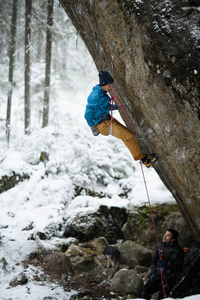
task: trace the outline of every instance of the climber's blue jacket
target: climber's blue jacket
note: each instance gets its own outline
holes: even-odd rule
[[[93,90],[88,97],[87,102],[85,113],[85,118],[89,126],[92,127],[100,122],[105,116],[109,114],[111,109],[110,104],[110,98],[107,93],[108,92],[103,91],[99,85],[93,86]],[[117,109],[117,105],[114,105],[113,109]]]

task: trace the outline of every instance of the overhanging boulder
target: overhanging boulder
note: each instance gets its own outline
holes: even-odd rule
[[[159,155],[160,159],[155,168],[161,179],[174,196],[184,217],[187,221],[196,239],[200,240],[200,114],[200,42],[199,5],[198,1],[192,0],[181,1],[177,0],[172,1],[156,0],[131,1],[125,0],[98,1],[84,0],[61,0],[62,5],[80,34],[92,56],[98,69],[106,69],[114,75],[116,89],[126,105],[126,114],[143,152],[155,152]]]

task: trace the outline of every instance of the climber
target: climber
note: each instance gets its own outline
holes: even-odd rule
[[[114,118],[111,119],[110,111],[118,109],[117,104],[110,104],[111,99],[107,93],[112,91],[114,81],[111,75],[107,71],[103,70],[99,72],[99,83],[93,89],[88,98],[85,113],[85,118],[92,131],[93,135],[96,136],[100,133],[107,136],[110,132],[110,128],[112,128],[112,136],[121,139],[127,147],[133,156],[134,160],[141,160],[144,165],[149,168],[150,166],[158,160],[158,156],[154,153],[148,154],[143,154],[134,136],[128,128],[123,125],[117,120]]]
[[[152,260],[150,278],[147,282],[143,287],[140,296],[145,299],[151,299],[151,295],[159,291],[158,300],[164,298],[166,292],[167,296],[175,284],[181,272],[183,267],[184,257],[184,251],[182,247],[178,243],[178,233],[175,229],[171,228],[166,231],[161,242],[159,242],[159,247],[157,246]]]

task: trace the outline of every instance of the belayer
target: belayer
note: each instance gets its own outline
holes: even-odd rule
[[[152,295],[153,294],[159,291],[158,300],[163,299],[166,293],[167,297],[179,277],[183,267],[184,257],[184,252],[182,247],[178,243],[178,233],[175,229],[171,228],[165,232],[162,242],[160,241],[155,250],[154,256],[152,261],[150,274],[151,274],[150,278],[143,287],[141,293],[141,298],[150,300]]]
[[[143,154],[134,136],[128,128],[123,125],[117,120],[114,118],[111,119],[110,111],[118,109],[117,105],[110,103],[111,99],[107,93],[112,91],[114,79],[107,71],[103,70],[99,72],[99,83],[93,89],[88,98],[85,113],[85,118],[92,131],[93,135],[96,136],[100,133],[104,135],[108,136],[110,132],[110,128],[112,125],[112,136],[121,139],[127,147],[133,156],[134,160],[141,160],[147,168],[149,167],[158,160],[158,156],[154,153],[147,154]]]

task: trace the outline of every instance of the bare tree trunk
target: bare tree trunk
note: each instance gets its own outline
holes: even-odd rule
[[[13,0],[12,16],[11,29],[10,49],[9,60],[9,69],[8,88],[7,108],[6,125],[6,137],[8,145],[9,147],[10,134],[11,114],[12,99],[13,81],[14,60],[15,47],[16,41],[16,34],[17,14],[17,0]]]
[[[48,0],[48,7],[47,26],[46,46],[46,62],[45,81],[44,99],[43,106],[43,122],[42,127],[44,127],[48,126],[49,114],[49,106],[50,86],[50,82],[51,62],[51,57],[52,39],[52,35],[53,15],[53,6],[54,0]]]
[[[32,4],[32,0],[25,0],[26,9],[25,10],[25,69],[24,73],[25,87],[25,106],[24,108],[25,116],[24,120],[25,124],[25,134],[30,134],[31,109],[30,108],[30,55],[31,35],[31,16]]]
[[[35,48],[36,47],[37,48],[36,53],[37,62],[39,62],[42,60],[44,60],[45,54],[45,46],[43,41],[44,41],[45,32],[44,31],[46,27],[45,21],[40,21],[39,21],[37,25],[37,31],[36,35],[37,39]],[[44,20],[44,14],[46,17],[46,1],[40,1],[39,8],[40,12],[39,13],[39,18],[42,18],[40,19]]]

